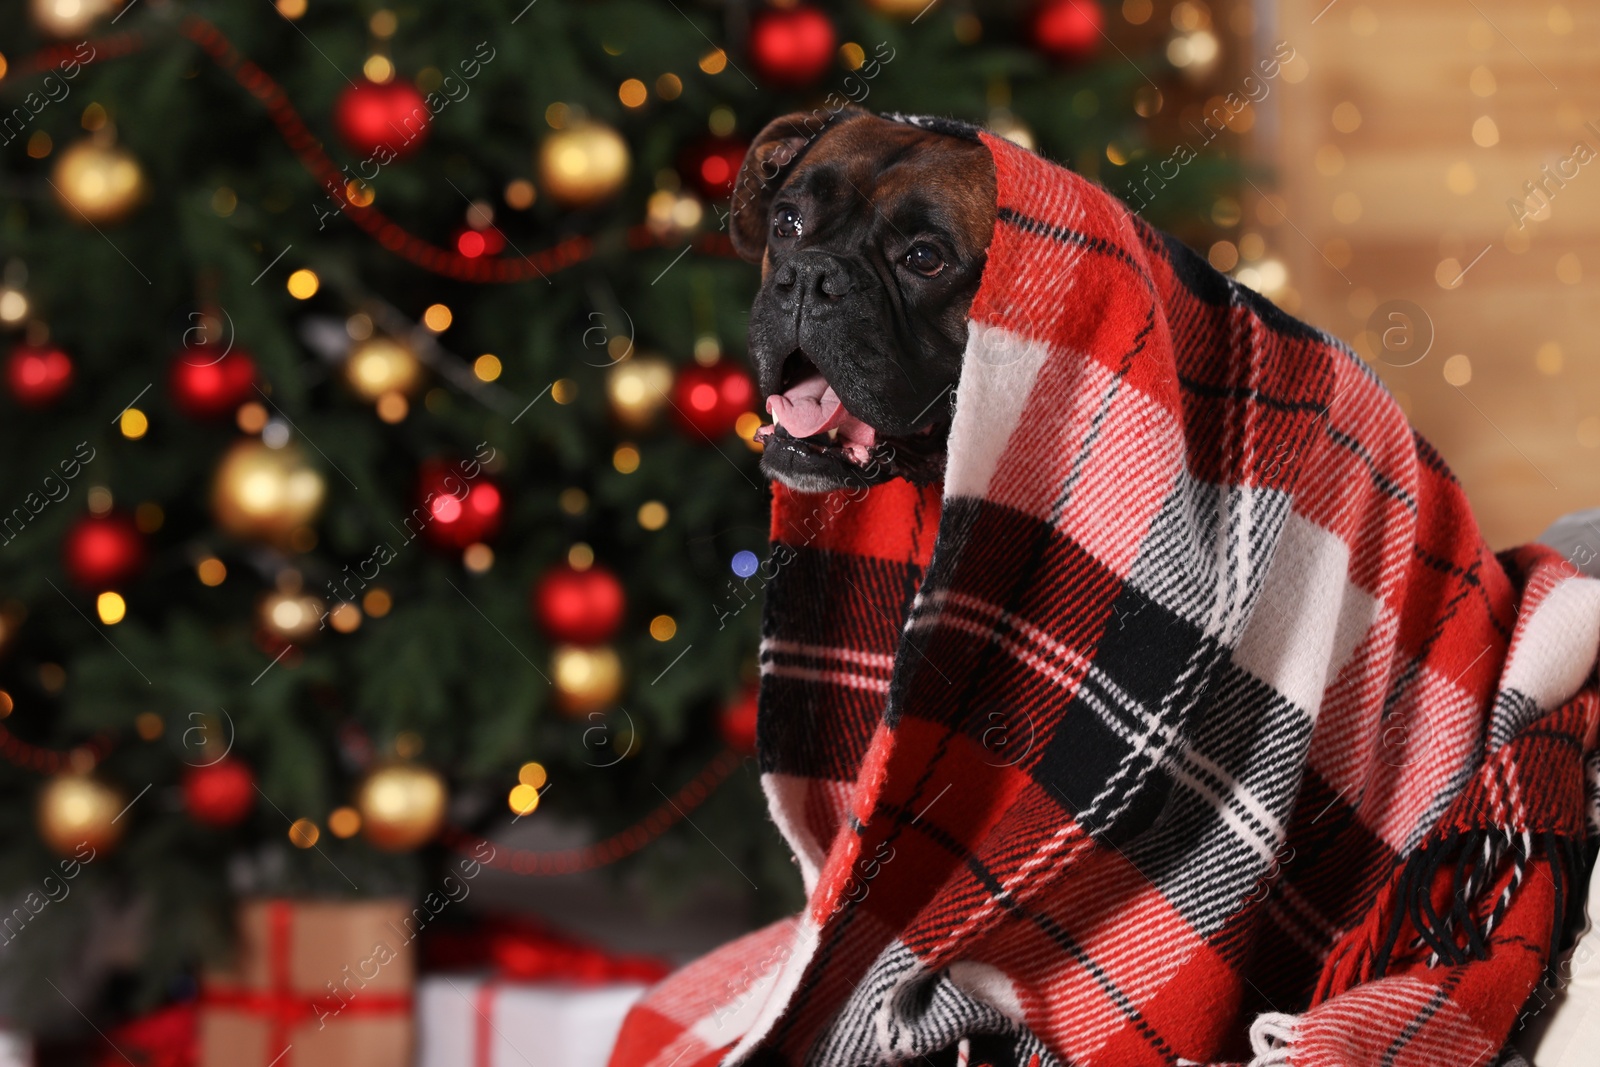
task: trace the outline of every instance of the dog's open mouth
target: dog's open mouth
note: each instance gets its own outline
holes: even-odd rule
[[[767,397],[766,408],[774,420],[773,424],[760,427],[755,438],[771,445],[775,436],[790,438],[820,452],[840,455],[855,465],[865,467],[870,461],[872,448],[878,443],[877,432],[873,427],[850,413],[826,378],[803,352],[796,350],[785,362],[780,392]]]

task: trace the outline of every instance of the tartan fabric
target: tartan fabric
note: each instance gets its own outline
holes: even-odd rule
[[[1491,553],[1454,478],[1354,353],[1221,275],[1087,180],[984,133],[997,165],[999,213],[958,387],[944,484],[923,489],[901,481],[810,496],[775,485],[771,537],[785,562],[767,587],[758,749],[771,815],[793,848],[809,895],[802,914],[733,943],[664,981],[629,1016],[611,1067],[691,1067],[702,1064],[1019,1064],[1485,1064],[1517,1061],[1503,1050],[1518,1011],[1581,915],[1587,804],[1584,765],[1600,727],[1600,586],[1543,545]]]

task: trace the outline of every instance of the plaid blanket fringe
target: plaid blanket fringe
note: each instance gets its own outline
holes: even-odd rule
[[[996,160],[999,217],[971,323],[942,486],[864,485],[817,497],[773,486],[774,571],[764,604],[759,755],[770,814],[793,849],[808,895],[803,912],[727,945],[665,980],[628,1017],[611,1066],[1022,1067],[1267,1064],[1321,1067],[1519,1064],[1507,1043],[1521,1008],[1578,927],[1596,833],[1595,745],[1600,727],[1600,586],[1544,545],[1491,553],[1454,478],[1353,351],[1221,275],[1088,181],[991,135],[939,120],[908,120],[984,141]]]

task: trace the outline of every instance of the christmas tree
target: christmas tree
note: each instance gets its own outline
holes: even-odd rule
[[[596,844],[566,855],[502,855],[530,877],[610,864],[672,886],[753,874],[768,915],[795,907],[799,881],[740,758],[750,756],[768,496],[752,438],[762,406],[742,361],[745,316],[760,278],[729,249],[723,215],[749,136],[785,111],[851,107],[951,115],[989,125],[1124,192],[1205,91],[1217,40],[1203,5],[1166,21],[1140,0],[1106,12],[1089,0],[1020,4],[649,2],[645,0],[413,3],[279,0],[274,4],[8,0],[0,6],[0,161],[8,194],[0,227],[7,385],[0,399],[0,797],[0,891],[14,909],[0,924],[13,1012],[71,1015],[38,976],[69,987],[95,912],[131,908],[143,933],[130,981],[75,1002],[105,1016],[170,998],[204,960],[227,950],[233,903],[246,895],[415,896],[445,859],[518,819],[582,823]],[[1164,183],[1143,214],[1198,241],[1237,220],[1226,138]]]

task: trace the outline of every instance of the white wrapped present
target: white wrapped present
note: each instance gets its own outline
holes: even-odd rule
[[[627,1011],[648,986],[633,982],[589,986],[493,980],[480,976],[435,974],[422,978],[416,991],[417,1067],[605,1067]]]

